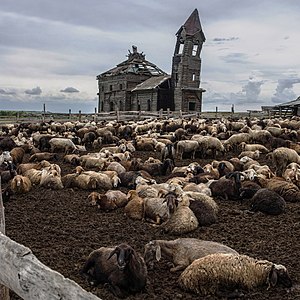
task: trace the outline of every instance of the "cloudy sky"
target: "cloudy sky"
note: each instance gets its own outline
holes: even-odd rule
[[[186,1],[172,0],[63,0],[0,0],[0,110],[42,110],[44,102],[47,110],[55,112],[66,112],[70,109],[74,112],[93,112],[97,104],[97,86],[96,75],[106,71],[125,60],[131,46],[136,45],[139,51],[145,54],[147,59],[168,73],[171,71],[171,63],[176,39],[175,34],[196,7],[199,11],[200,19],[206,39],[201,54],[202,62],[201,87],[207,90],[203,98],[203,111],[215,110],[216,105],[221,110],[230,110],[233,103],[237,112],[249,109],[260,109],[262,105],[272,105],[296,99],[300,94],[300,17],[300,0],[190,0]]]

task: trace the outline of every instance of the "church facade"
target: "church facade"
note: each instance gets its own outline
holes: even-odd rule
[[[176,43],[172,63],[172,74],[169,75],[154,64],[146,60],[143,52],[139,53],[136,46],[132,46],[132,49],[127,56],[127,60],[122,62],[115,67],[97,76],[98,86],[98,112],[105,112],[117,110],[124,111],[136,111],[140,110],[151,111],[165,110],[169,109],[173,111],[196,111],[200,112],[202,107],[202,94],[205,90],[200,87],[201,59],[200,56],[205,37],[201,25],[197,9],[195,9],[188,19],[180,28],[176,34]]]

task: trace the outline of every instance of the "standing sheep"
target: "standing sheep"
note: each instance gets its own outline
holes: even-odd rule
[[[179,285],[182,289],[194,292],[203,296],[208,295],[216,295],[220,293],[220,289],[225,288],[231,291],[237,288],[239,289],[252,290],[259,286],[273,287],[280,283],[287,287],[291,287],[292,283],[287,270],[283,265],[278,265],[266,260],[258,260],[248,256],[231,254],[217,253],[218,254],[213,254],[197,259],[183,271],[179,278]]]

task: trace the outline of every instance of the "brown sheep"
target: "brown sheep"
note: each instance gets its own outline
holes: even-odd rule
[[[17,165],[22,163],[25,153],[25,150],[21,147],[17,147],[13,148],[10,152],[10,154],[12,158],[14,164]]]
[[[20,175],[17,175],[12,179],[10,187],[13,192],[17,194],[19,194],[26,193],[30,191],[32,187],[30,179],[24,176]]]

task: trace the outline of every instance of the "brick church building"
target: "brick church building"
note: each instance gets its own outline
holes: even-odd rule
[[[127,56],[127,60],[120,63],[115,67],[97,76],[99,101],[98,106],[98,112],[105,112],[117,110],[124,111],[135,111],[139,110],[150,111],[167,110],[168,108],[173,111],[195,111],[200,112],[202,107],[202,93],[206,91],[200,87],[200,82],[201,60],[200,55],[205,38],[201,25],[197,9],[195,9],[191,15],[176,33],[176,41],[174,53],[172,61],[172,74],[169,75],[154,64],[145,59],[145,54],[138,52],[137,46],[132,46],[132,49]]]

